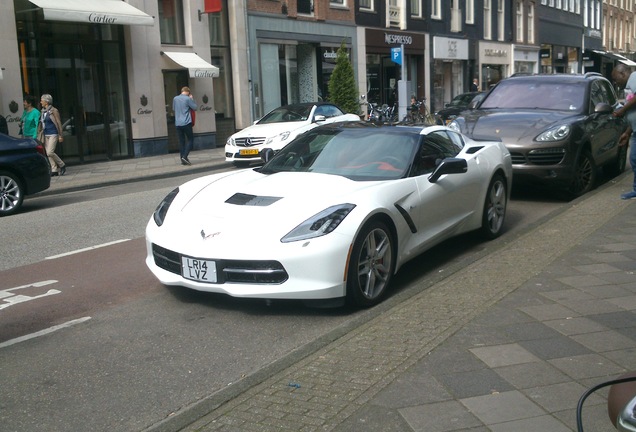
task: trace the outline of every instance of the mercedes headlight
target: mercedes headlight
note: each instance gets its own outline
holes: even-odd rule
[[[226,142],[226,145],[231,146],[235,146],[235,142],[233,138],[231,137],[229,137]]]
[[[154,220],[157,225],[160,226],[163,224],[165,217],[170,206],[179,191],[179,188],[176,188],[169,193],[161,202],[157,207],[153,215]]]
[[[330,207],[322,211],[300,224],[281,239],[281,242],[285,243],[309,239],[319,237],[328,234],[336,229],[348,214],[355,208],[355,204],[342,204]]]
[[[537,136],[535,140],[541,142],[559,141],[565,139],[569,134],[571,130],[570,125],[561,125],[550,129],[544,132]]]

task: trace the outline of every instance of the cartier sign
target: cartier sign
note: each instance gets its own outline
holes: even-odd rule
[[[88,18],[89,22],[93,23],[106,24],[116,24],[117,18],[115,17],[109,16],[105,14],[91,13]]]
[[[191,70],[191,77],[198,78],[215,78],[219,75],[215,73],[215,71],[207,69],[193,69],[195,70]]]

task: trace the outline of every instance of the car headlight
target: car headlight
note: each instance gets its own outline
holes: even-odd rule
[[[231,137],[229,137],[226,142],[226,145],[231,146],[235,146],[235,142],[233,138]]]
[[[165,217],[170,206],[179,191],[179,188],[176,188],[169,193],[161,202],[157,207],[153,215],[154,220],[157,225],[160,226],[163,224]]]
[[[459,133],[461,133],[461,130],[458,123],[454,120],[447,125],[450,129],[455,131]]]
[[[344,219],[356,206],[348,203],[329,207],[303,222],[287,234],[280,241],[284,243],[298,241],[323,236],[335,230]]]
[[[561,125],[550,129],[544,132],[537,136],[535,140],[540,142],[559,141],[565,139],[569,134],[571,130],[570,125]]]

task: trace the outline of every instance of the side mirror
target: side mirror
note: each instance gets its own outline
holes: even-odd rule
[[[265,148],[261,150],[260,154],[261,160],[265,163],[269,161],[273,156],[274,154],[274,150],[270,148]]]
[[[442,175],[449,174],[459,174],[467,172],[467,162],[465,159],[457,158],[446,158],[441,161],[437,167],[433,172],[428,178],[431,183],[435,183]]]
[[[314,122],[319,123],[317,122],[322,122],[326,121],[326,116],[322,115],[315,115],[314,118]]]
[[[470,102],[467,108],[472,110],[476,108],[480,101],[478,100],[474,100]]]
[[[597,103],[594,108],[594,112],[597,113],[604,114],[608,114],[613,112],[613,107],[610,105],[606,103]]]

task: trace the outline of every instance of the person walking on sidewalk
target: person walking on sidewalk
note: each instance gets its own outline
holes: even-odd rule
[[[632,199],[636,198],[636,109],[636,72],[632,72],[626,65],[620,63],[612,70],[612,78],[619,87],[624,88],[625,98],[625,104],[614,112],[614,116],[619,117],[624,117],[628,120],[629,127],[619,140],[619,145],[626,145],[629,143],[630,148],[629,159],[631,167],[634,173],[634,179],[631,191],[621,195],[621,199]]]
[[[40,117],[40,121],[38,126],[37,139],[43,143],[51,166],[51,176],[63,176],[66,171],[65,163],[61,159],[55,152],[58,142],[63,142],[62,127],[59,111],[52,105],[53,99],[50,94],[42,94],[41,99],[42,111]]]
[[[189,87],[186,86],[181,89],[181,93],[173,98],[173,109],[175,116],[175,124],[180,146],[180,157],[182,165],[191,165],[188,156],[193,147],[194,140],[193,133],[193,124],[191,110],[197,110],[197,105],[193,98]]]
[[[20,120],[20,127],[22,131],[22,137],[29,138],[37,139],[38,126],[40,118],[40,111],[35,107],[36,103],[36,98],[31,95],[25,95],[23,102],[24,110]]]

